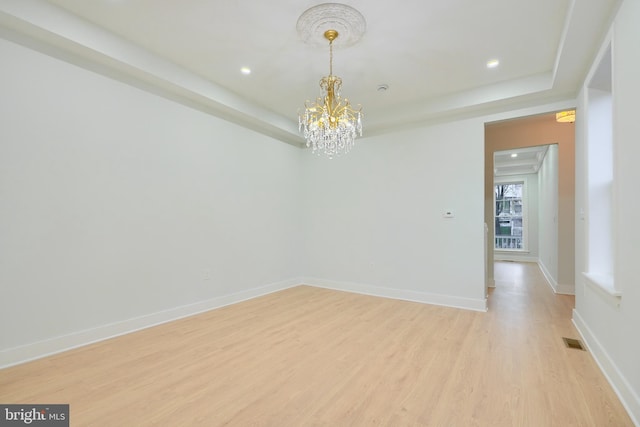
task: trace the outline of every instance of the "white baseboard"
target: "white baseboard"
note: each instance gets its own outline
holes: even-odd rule
[[[288,280],[250,289],[227,295],[216,297],[211,299],[158,312],[73,333],[29,344],[0,351],[0,369],[37,359],[93,343],[140,330],[207,311],[247,300],[296,286],[302,282],[299,278]]]
[[[380,287],[371,285],[349,282],[341,282],[316,278],[308,277],[303,279],[303,283],[312,286],[367,295],[410,301],[428,304],[437,305],[483,312],[487,311],[487,298],[475,299],[458,297],[445,295],[431,294],[417,291]]]
[[[556,294],[569,295],[575,295],[575,287],[574,285],[562,284],[558,284],[556,288],[554,290]]]
[[[558,284],[557,282],[550,273],[546,267],[542,262],[538,260],[537,262],[547,282],[556,294],[571,295],[575,295],[575,285],[563,284]]]
[[[576,309],[574,309],[572,319],[573,323],[580,334],[584,342],[598,365],[619,398],[635,425],[640,427],[640,398],[632,388],[629,383],[619,370],[614,362]]]
[[[538,258],[533,256],[523,255],[518,255],[517,253],[501,252],[503,253],[494,252],[494,261],[503,261],[526,262],[530,262],[534,263],[538,262]]]
[[[557,283],[546,267],[543,262],[539,261],[538,260],[538,265],[542,272],[547,282],[552,289],[553,289],[554,293],[556,292]]]

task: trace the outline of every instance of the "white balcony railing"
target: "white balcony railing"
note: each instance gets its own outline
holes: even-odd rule
[[[522,236],[495,236],[495,249],[523,249],[523,242]]]

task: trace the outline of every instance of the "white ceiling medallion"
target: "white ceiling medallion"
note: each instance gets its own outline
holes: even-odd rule
[[[305,43],[320,47],[326,47],[327,41],[323,34],[328,30],[336,30],[340,36],[335,41],[335,45],[341,47],[348,47],[358,42],[362,37],[366,29],[366,21],[362,14],[355,9],[347,5],[336,3],[325,3],[307,9],[298,19],[296,28],[299,36]]]

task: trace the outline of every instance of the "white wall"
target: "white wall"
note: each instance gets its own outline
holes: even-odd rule
[[[232,301],[231,294],[241,299],[293,284],[290,279],[302,275],[302,239],[299,214],[301,150],[202,113],[0,39],[0,237],[0,325],[0,365],[154,322]],[[28,348],[49,339],[58,342]],[[176,306],[197,305],[177,312]]]
[[[554,144],[548,148],[543,162],[538,172],[539,190],[540,199],[539,200],[539,264],[547,279],[555,290],[559,292],[558,279],[558,173],[558,146]],[[573,293],[573,286],[571,286],[571,293]]]
[[[0,367],[301,283],[303,275],[311,284],[480,310],[485,310],[482,217],[483,121],[471,120],[363,140],[349,158],[330,161],[208,115],[1,39],[0,93],[0,236],[1,324],[16,326],[3,329],[0,344]],[[452,219],[441,218],[445,209],[455,212]]]
[[[577,278],[576,303],[574,320],[596,359],[617,391],[636,423],[640,426],[640,342],[638,331],[640,324],[640,229],[637,225],[640,200],[638,196],[640,145],[637,140],[640,133],[640,122],[637,117],[637,107],[640,96],[640,56],[637,51],[640,44],[640,32],[637,27],[640,20],[640,1],[624,0],[612,25],[612,56],[614,173],[613,192],[615,202],[613,212],[613,242],[615,286],[622,292],[621,298],[617,298],[602,291],[596,286],[588,284],[580,274]],[[577,221],[576,234],[576,273],[584,272],[586,268],[589,214],[587,210],[587,164],[591,164],[587,156],[587,123],[579,123],[577,130],[577,158],[580,166],[577,170],[576,207],[578,218],[585,212],[585,219]],[[584,86],[579,98],[579,107],[588,119],[587,90]]]
[[[308,217],[305,222],[308,229],[309,253],[309,282],[324,286],[353,289],[369,293],[484,310],[484,231],[483,156],[483,121],[475,119],[421,128],[363,140],[347,157],[328,161],[309,156],[304,161],[307,175]],[[456,217],[444,220],[442,213],[451,210]]]

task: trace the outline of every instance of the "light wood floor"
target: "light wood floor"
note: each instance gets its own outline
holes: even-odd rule
[[[580,338],[570,321],[573,297],[554,295],[535,264],[496,263],[496,288],[491,292],[489,313],[480,313],[302,286],[0,371],[0,403],[71,403],[71,426],[372,426],[598,426],[629,426],[633,424],[588,352],[564,348],[562,336]]]

